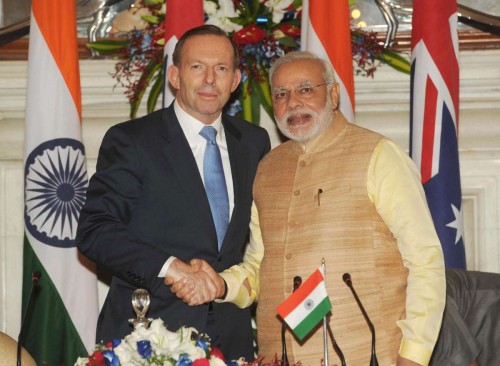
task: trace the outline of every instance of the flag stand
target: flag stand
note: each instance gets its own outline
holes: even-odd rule
[[[323,318],[323,337],[324,357],[324,365],[327,366],[329,365],[328,354],[327,333],[327,313]],[[326,283],[326,269],[325,260],[323,257],[321,263],[323,270],[325,281],[325,285]]]

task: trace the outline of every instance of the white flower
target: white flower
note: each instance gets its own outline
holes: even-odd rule
[[[88,358],[83,358],[79,357],[76,362],[74,366],[84,366],[89,362]]]
[[[118,357],[120,361],[120,365],[124,366],[137,364],[141,361],[141,357],[137,351],[137,343],[130,344],[128,340],[124,340],[114,350],[114,352]]]
[[[203,3],[203,7],[205,12],[209,16],[214,15],[217,11],[217,4],[213,1],[209,0],[205,0]]]
[[[228,18],[233,17],[238,17],[239,13],[235,10],[234,5],[232,0],[219,0],[218,5],[214,2],[209,0],[204,0],[204,11],[207,13],[208,17],[206,24],[214,25],[219,27],[228,33],[231,33],[239,30],[243,27],[233,22]]]
[[[281,22],[283,18],[287,8],[293,3],[293,0],[268,0],[264,5],[268,8],[271,13],[272,11],[272,18],[273,22],[277,24]]]
[[[210,365],[213,366],[224,366],[226,365],[224,361],[217,357],[213,356],[212,356],[209,361]]]

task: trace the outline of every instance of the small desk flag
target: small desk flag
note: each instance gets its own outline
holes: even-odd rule
[[[331,309],[331,304],[326,289],[323,267],[320,267],[287,299],[277,308],[277,312],[285,321],[295,334],[300,340],[304,339],[316,326]]]

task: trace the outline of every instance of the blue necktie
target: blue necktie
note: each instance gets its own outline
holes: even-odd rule
[[[229,222],[229,202],[227,188],[223,168],[220,151],[216,141],[217,130],[211,126],[204,126],[199,134],[207,140],[206,148],[205,148],[203,169],[205,188],[210,206],[216,230],[219,250],[220,250]]]

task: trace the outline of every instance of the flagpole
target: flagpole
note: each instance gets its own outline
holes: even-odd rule
[[[323,318],[323,337],[324,357],[324,366],[329,366],[328,355],[327,332],[327,313]],[[325,259],[323,256],[321,263],[323,270],[325,286],[326,288],[326,270]]]

